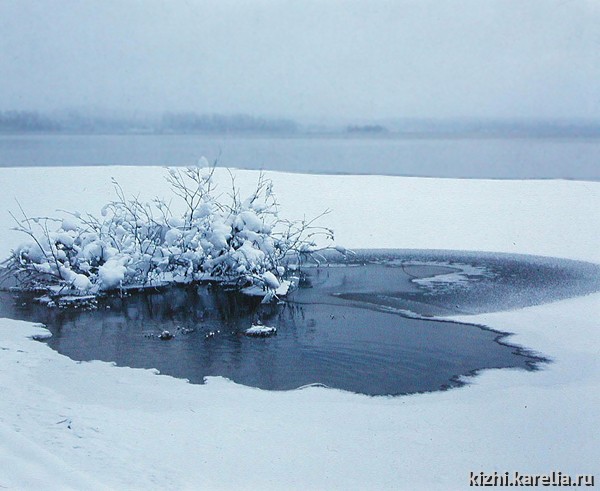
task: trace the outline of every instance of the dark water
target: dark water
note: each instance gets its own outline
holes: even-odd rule
[[[541,359],[511,346],[501,333],[462,323],[436,321],[430,317],[441,314],[488,311],[558,299],[599,289],[598,267],[583,263],[514,256],[472,255],[462,253],[402,251],[362,252],[346,265],[307,269],[300,287],[283,303],[264,306],[259,301],[216,286],[198,285],[100,299],[97,310],[48,309],[21,295],[2,293],[0,299],[0,315],[45,323],[54,336],[47,343],[59,352],[77,360],[98,359],[132,367],[158,368],[162,372],[201,384],[205,376],[224,376],[242,384],[273,390],[292,389],[315,383],[369,395],[398,394],[437,390],[459,385],[457,378],[487,368],[517,367],[533,370]],[[276,336],[258,339],[244,336],[243,331],[258,320],[279,330]],[[462,272],[463,282],[415,284],[420,277]],[[157,336],[165,328],[176,335],[171,341],[160,340]]]
[[[261,169],[311,173],[371,174],[438,177],[519,179],[536,178],[562,178],[588,180],[600,180],[598,160],[600,153],[600,138],[415,138],[405,137],[359,138],[321,136],[275,137],[180,135],[30,135],[0,135],[0,167],[29,166],[145,165],[192,165],[203,155],[212,160],[219,157],[220,166],[251,169]]]

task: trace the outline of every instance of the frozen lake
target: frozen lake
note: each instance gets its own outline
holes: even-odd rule
[[[546,178],[560,178],[586,180],[600,180],[600,139],[590,138],[444,138],[361,137],[355,138],[340,136],[285,137],[180,135],[0,135],[0,167],[31,166],[147,165],[172,166],[193,164],[203,154],[211,161],[219,157],[220,166],[313,173],[374,174],[436,177],[513,179]]]

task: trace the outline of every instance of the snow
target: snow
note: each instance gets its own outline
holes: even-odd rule
[[[241,289],[242,293],[252,296],[265,296],[266,293],[271,299],[274,295],[278,297],[283,297],[287,295],[291,288],[294,288],[297,284],[298,278],[293,277],[288,280],[282,280],[279,285],[277,289],[266,292],[264,288],[258,285],[254,285]]]
[[[335,176],[305,175],[275,172],[264,172],[265,177],[273,180],[281,216],[291,218],[316,216],[327,209],[332,211],[318,222],[335,229],[337,244],[348,249],[372,248],[447,249],[532,254],[594,261],[600,263],[599,183],[561,180],[542,180],[520,181],[407,178],[388,176]],[[11,248],[23,241],[23,235],[9,230],[14,224],[7,210],[16,211],[15,197],[30,216],[51,214],[56,208],[97,214],[107,200],[114,197],[111,176],[123,185],[127,196],[140,194],[140,199],[146,201],[166,194],[165,170],[158,167],[66,167],[62,168],[0,168],[0,183],[4,191],[0,197],[0,228],[7,233],[0,234],[0,256],[5,256]],[[259,172],[237,170],[236,183],[242,190],[253,191]],[[214,177],[221,193],[229,193],[229,173],[217,167]]]
[[[40,332],[40,328],[21,322],[4,320],[0,325],[0,385],[3,396],[0,400],[3,430],[27,439],[33,448],[50,452],[67,468],[76,469],[91,481],[119,489],[301,489],[409,489],[465,489],[469,470],[515,470],[544,473],[556,469],[576,473],[598,472],[598,381],[600,374],[598,311],[600,294],[522,310],[471,317],[465,319],[520,333],[512,341],[528,345],[552,357],[556,363],[537,373],[512,370],[486,371],[469,386],[441,393],[394,398],[374,398],[315,387],[281,393],[242,387],[221,378],[210,378],[206,386],[195,386],[166,376],[156,377],[151,371],[121,368],[103,362],[76,363],[25,337]],[[57,488],[73,482],[73,478],[52,475],[53,463],[13,453],[11,440],[1,439],[0,446],[6,453],[0,485],[24,487],[18,470],[29,464]],[[71,429],[55,423],[66,418],[72,421]]]
[[[113,257],[108,260],[105,264],[99,267],[98,273],[101,284],[104,289],[111,289],[119,287],[124,279],[125,278],[126,268],[123,264],[123,258]]]
[[[74,274],[72,280],[72,284],[75,289],[82,291],[86,291],[92,288],[92,285],[89,279],[85,275],[81,274]]]
[[[427,288],[431,290],[445,290],[452,287],[457,287],[466,286],[472,277],[489,277],[493,275],[485,268],[466,264],[456,263],[451,263],[443,261],[438,261],[437,265],[456,268],[456,271],[448,273],[438,274],[430,277],[418,278],[412,278],[411,282]],[[417,264],[424,264],[417,262],[407,262],[406,265]]]
[[[543,473],[598,474],[600,385],[600,298],[598,294],[512,311],[458,318],[516,334],[509,341],[532,349],[554,360],[540,371],[488,370],[469,381],[470,385],[449,391],[392,398],[362,396],[316,386],[288,392],[269,392],[238,385],[221,378],[209,378],[203,387],[145,370],[121,368],[102,362],[77,363],[30,339],[48,332],[34,324],[4,319],[0,321],[0,484],[5,489],[467,489],[469,471]],[[283,216],[313,216],[330,207],[322,223],[335,229],[337,242],[348,248],[408,248],[457,249],[537,254],[600,262],[600,183],[568,181],[479,181],[360,176],[305,176],[270,172]],[[162,194],[162,168],[0,169],[0,210],[12,209],[15,197],[31,215],[44,215],[57,208],[97,212],[111,193],[109,175],[130,186],[144,182],[144,189],[126,189],[154,196]],[[0,234],[0,256],[20,239],[9,232]],[[239,171],[235,182],[242,187],[256,182],[257,172]],[[4,232],[11,226],[10,217],[2,211],[0,227]]]
[[[232,175],[229,184],[234,194],[213,196],[212,170],[205,179],[203,169],[191,167],[185,170],[168,168],[164,179],[169,185],[166,198],[156,198],[151,202],[128,198],[116,180],[111,179],[117,199],[101,207],[102,220],[88,212],[82,220],[80,212],[59,211],[69,215],[64,220],[46,216],[31,219],[22,211],[23,217],[16,229],[32,240],[13,250],[6,264],[8,270],[19,276],[19,286],[26,289],[47,289],[59,285],[63,294],[112,288],[179,281],[191,281],[208,275],[216,279],[235,280],[265,284],[274,290],[280,287],[273,273],[287,253],[297,253],[307,246],[316,248],[315,239],[320,238],[323,245],[330,245],[333,238],[328,229],[315,229],[302,220],[280,220],[270,180],[260,177],[246,200],[242,201]]]
[[[64,218],[62,221],[61,227],[64,231],[68,232],[69,231],[75,231],[80,225],[80,221],[77,217],[69,216],[71,217]]]
[[[275,276],[274,274],[269,271],[266,271],[266,272],[262,274],[262,279],[267,287],[271,289],[275,290],[279,289],[281,285],[279,281]]]
[[[169,230],[168,230],[165,235],[165,244],[169,246],[173,246],[182,238],[183,234],[180,230],[173,228]]]
[[[275,327],[271,327],[262,325],[253,325],[244,331],[245,334],[249,336],[262,337],[266,337],[274,334],[278,331]]]

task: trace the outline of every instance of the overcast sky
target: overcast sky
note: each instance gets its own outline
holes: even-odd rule
[[[0,0],[0,109],[49,110],[71,108],[131,112],[193,111],[200,112],[240,113],[297,118],[301,120],[370,119],[397,117],[442,118],[469,117],[502,118],[600,118],[600,0],[394,0],[386,1],[260,0],[256,1],[144,0]]]

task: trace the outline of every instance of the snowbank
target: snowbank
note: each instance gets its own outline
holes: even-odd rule
[[[486,371],[460,390],[393,398],[361,396],[318,387],[282,393],[268,392],[241,386],[220,378],[210,378],[206,386],[196,386],[146,370],[119,368],[103,362],[77,363],[28,338],[44,331],[29,323],[0,319],[0,487],[23,489],[93,489],[98,486],[125,489],[467,489],[470,471],[540,473],[598,474],[600,385],[600,293],[517,311],[463,317],[459,320],[517,333],[510,340],[542,353],[555,361],[537,373],[514,370]],[[528,253],[600,262],[600,183],[555,181],[471,181],[352,176],[309,176],[267,173],[274,182],[284,215],[316,214],[329,207],[334,211],[323,219],[337,231],[337,242],[349,247],[436,248]],[[0,169],[0,210],[14,209],[13,196],[33,215],[59,208],[95,211],[111,196],[109,174],[128,186],[152,196],[163,190],[162,169],[141,168]],[[0,252],[8,251],[16,237],[0,233]],[[257,172],[239,172],[238,185],[256,181]],[[2,214],[0,228],[5,231],[11,222]]]
[[[588,182],[553,180],[526,181],[469,180],[390,177],[386,176],[327,176],[266,172],[265,176],[274,181],[274,191],[281,206],[281,216],[293,219],[304,214],[308,217],[316,216],[326,209],[333,210],[319,222],[334,228],[337,243],[348,248],[396,248],[474,250],[542,255],[600,262],[600,182]],[[94,167],[80,168],[0,168],[0,256],[6,256],[11,248],[23,241],[23,234],[3,232],[14,225],[7,210],[18,211],[17,198],[29,215],[42,215],[61,209],[98,213],[104,204],[114,197],[111,176],[121,183],[126,193],[138,195],[144,201],[168,194],[164,169],[156,167]],[[236,171],[236,184],[243,189],[252,190],[258,179],[258,171]],[[224,193],[229,191],[229,174],[221,168],[214,175]]]

